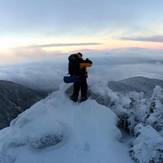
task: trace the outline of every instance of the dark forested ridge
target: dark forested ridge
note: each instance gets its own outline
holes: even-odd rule
[[[9,81],[0,80],[0,129],[1,129],[9,125],[11,120],[15,118],[16,116],[28,108],[36,102],[47,96],[48,92],[44,92],[33,90],[22,85]]]

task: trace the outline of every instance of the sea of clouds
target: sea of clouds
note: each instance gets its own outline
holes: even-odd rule
[[[149,50],[133,48],[128,49],[117,49],[106,52],[100,52],[84,53],[84,58],[90,58],[93,62],[93,66],[88,70],[89,74],[89,78],[88,80],[89,84],[101,81],[106,82],[110,80],[119,80],[127,78],[136,76],[140,76],[152,78],[163,79],[163,72],[162,74],[163,66],[163,50]],[[17,83],[22,84],[29,87],[37,89],[55,89],[59,87],[59,85],[63,83],[63,77],[67,72],[68,63],[68,59],[67,59],[70,54],[62,54],[55,57],[48,57],[46,53],[46,59],[42,58],[37,59],[28,61],[23,63],[6,65],[0,65],[0,80],[6,80],[13,81]]]

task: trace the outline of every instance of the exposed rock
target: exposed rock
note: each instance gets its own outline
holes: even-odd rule
[[[1,79],[0,84],[0,129],[9,126],[11,120],[12,120],[19,114],[28,108],[35,103],[48,95],[48,92],[44,92],[33,90],[19,84],[17,84],[13,82],[7,81],[2,81]]]
[[[47,135],[43,137],[41,137],[41,138],[37,140],[33,140],[30,142],[32,147],[38,149],[42,149],[50,146],[55,145],[59,143],[63,140],[63,135]]]

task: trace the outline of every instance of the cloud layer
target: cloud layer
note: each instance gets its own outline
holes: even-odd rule
[[[33,45],[27,47],[30,48],[39,48],[54,47],[60,47],[75,46],[87,46],[91,45],[96,46],[97,45],[101,45],[101,43],[93,42],[86,42],[84,43],[59,43],[47,44]]]
[[[90,58],[93,62],[93,66],[89,70],[89,79],[88,77],[89,84],[93,84],[97,82],[102,82],[106,83],[110,80],[118,80],[130,77],[137,76],[141,76],[155,78],[163,79],[162,68],[163,70],[163,62],[160,61],[163,60],[162,51],[154,50],[151,51],[143,49],[119,49],[117,50],[111,51],[107,53],[85,54],[84,53],[84,57]],[[16,65],[4,66],[0,66],[0,80],[7,80],[14,81],[32,88],[39,89],[55,89],[59,87],[59,86],[63,84],[63,75],[67,74],[67,70],[68,62],[67,55],[63,55],[61,56],[55,57],[46,61],[44,61],[29,63]]]
[[[152,35],[154,36],[149,36],[141,37],[143,36],[133,37],[122,37],[119,39],[125,40],[138,41],[143,41],[147,42],[145,41],[150,42],[163,42],[163,35]]]

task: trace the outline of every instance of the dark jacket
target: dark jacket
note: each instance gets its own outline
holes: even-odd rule
[[[80,64],[83,63],[88,63],[92,64],[92,61],[87,58],[85,61],[83,58],[79,58],[78,56],[79,55],[73,54],[68,58],[69,60],[69,73],[70,75],[74,75],[86,78],[87,76],[88,78],[87,71],[86,67],[80,68]]]

